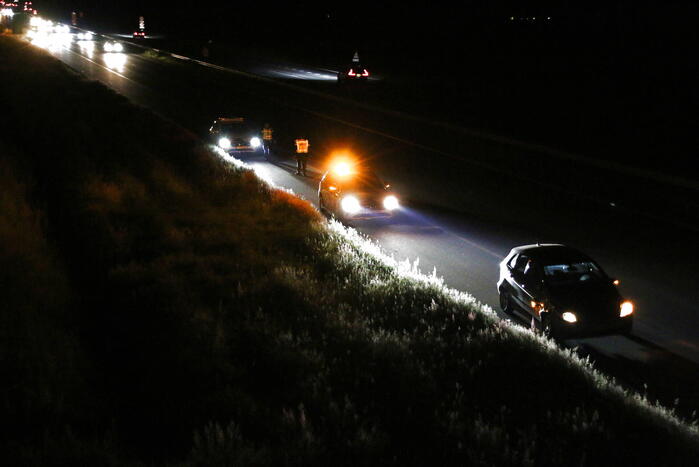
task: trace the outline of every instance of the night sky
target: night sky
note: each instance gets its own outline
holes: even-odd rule
[[[223,39],[254,35],[258,40],[311,42],[328,39],[339,42],[388,43],[399,49],[406,44],[428,51],[436,46],[451,48],[464,47],[463,42],[479,40],[477,46],[495,45],[516,26],[524,41],[529,36],[541,36],[577,47],[611,41],[632,48],[628,43],[645,40],[678,48],[698,38],[695,26],[699,13],[699,6],[690,1],[631,1],[505,1],[422,2],[391,2],[387,4],[366,1],[346,2],[250,2],[212,1],[200,2],[61,0],[38,0],[34,3],[40,9],[68,18],[71,10],[84,11],[86,21],[116,29],[130,30],[136,27],[138,15],[145,15],[149,31]],[[549,15],[552,19],[548,24],[542,20]],[[537,21],[520,20],[536,17]],[[507,23],[511,16],[516,21]]]

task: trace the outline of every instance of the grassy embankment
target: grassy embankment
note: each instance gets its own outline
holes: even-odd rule
[[[146,462],[203,465],[463,464],[486,465],[683,465],[699,455],[698,430],[636,395],[626,393],[577,358],[500,320],[465,296],[445,289],[438,280],[416,276],[406,264],[399,269],[337,225],[328,226],[307,203],[263,184],[251,172],[222,162],[188,132],[139,108],[99,84],[82,80],[40,51],[9,38],[0,38],[2,114],[0,140],[0,278],[2,289],[0,356],[4,383],[0,388],[3,458],[11,464],[105,465]]]

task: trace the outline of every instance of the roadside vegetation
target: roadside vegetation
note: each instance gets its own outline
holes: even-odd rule
[[[45,54],[13,38],[1,37],[0,140],[0,357],[4,382],[0,388],[1,450],[8,465],[480,465],[487,466],[682,465],[699,456],[697,426],[638,396],[626,392],[577,357],[530,333],[500,320],[468,296],[445,288],[438,278],[420,275],[413,264],[393,262],[371,243],[335,223],[328,224],[308,203],[262,182],[251,171],[225,162],[187,131],[142,109],[97,83],[85,81]]]

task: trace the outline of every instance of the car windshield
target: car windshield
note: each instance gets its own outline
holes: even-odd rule
[[[219,123],[218,130],[222,133],[234,134],[247,133],[251,131],[251,127],[249,125],[242,123]]]
[[[580,262],[563,263],[546,265],[543,267],[544,273],[544,280],[549,285],[568,285],[583,282],[604,280],[605,276],[602,270],[593,261],[582,261]]]
[[[361,172],[355,174],[352,176],[338,180],[337,182],[343,190],[356,191],[372,191],[384,189],[384,185],[380,179],[372,172]]]

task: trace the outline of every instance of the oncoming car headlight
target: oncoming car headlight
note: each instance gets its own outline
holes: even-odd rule
[[[350,214],[353,214],[357,212],[361,209],[361,206],[358,199],[355,196],[349,195],[343,198],[341,202],[341,206],[344,211]]]
[[[394,210],[399,208],[399,202],[397,198],[393,195],[390,195],[385,197],[383,201],[383,205],[386,210]]]
[[[562,315],[563,320],[569,323],[573,323],[577,322],[577,318],[575,314],[572,312],[564,312]]]
[[[633,303],[630,301],[624,301],[624,302],[620,304],[620,317],[625,317],[630,315],[633,313],[634,309]]]
[[[122,52],[123,50],[123,46],[121,43],[115,42],[106,42],[104,45],[104,51],[107,52]]]
[[[258,137],[254,137],[250,139],[250,144],[252,148],[257,148],[261,145],[261,141]]]
[[[231,143],[230,139],[226,138],[227,137],[223,137],[218,140],[218,146],[222,149],[226,150],[231,148]]]

